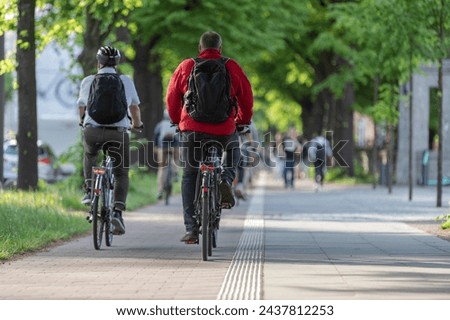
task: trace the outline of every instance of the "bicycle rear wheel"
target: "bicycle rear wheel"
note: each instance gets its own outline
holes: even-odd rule
[[[94,201],[93,199],[91,209],[93,228],[93,239],[94,247],[97,251],[101,248],[103,232],[103,220],[101,216],[101,212],[99,210],[99,198],[98,196],[94,196]]]
[[[209,213],[210,209],[208,192],[203,192],[202,195],[202,253],[203,261],[207,261],[208,257],[209,250],[208,248],[210,241],[209,242],[210,237],[209,230]]]

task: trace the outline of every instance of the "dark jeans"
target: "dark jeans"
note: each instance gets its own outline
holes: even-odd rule
[[[129,137],[128,133],[115,130],[91,127],[86,127],[83,131],[84,143],[84,159],[83,163],[84,167],[84,177],[87,185],[89,188],[92,177],[92,167],[98,165],[98,154],[104,144],[108,146],[109,153],[113,161],[113,172],[115,177],[114,196],[114,207],[117,209],[122,211],[126,209],[126,200],[128,191],[129,181],[128,173],[129,171]]]
[[[323,185],[324,179],[324,170],[326,165],[325,150],[322,146],[317,149],[316,156],[316,161],[314,162],[315,170],[315,181]]]
[[[317,160],[314,165],[315,165],[315,181],[323,186],[324,176],[325,160]]]
[[[295,179],[294,171],[295,161],[293,160],[289,161],[285,161],[285,165],[283,171],[283,176],[286,188],[290,187],[294,187],[294,177]]]
[[[227,136],[217,136],[194,132],[183,132],[181,143],[182,165],[183,169],[182,188],[182,196],[184,220],[186,231],[192,231],[197,229],[197,224],[194,217],[195,211],[195,194],[197,179],[199,165],[202,155],[201,141],[208,141],[213,140],[219,142],[222,146],[224,151],[222,159],[223,169],[221,176],[222,179],[232,184],[236,174],[236,168],[240,158],[240,153],[238,137],[237,133]]]

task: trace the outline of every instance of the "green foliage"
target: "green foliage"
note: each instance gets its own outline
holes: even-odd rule
[[[415,71],[421,63],[436,59],[436,36],[430,23],[436,15],[432,11],[432,5],[426,1],[363,0],[357,3],[353,2],[347,2],[336,4],[331,7],[330,13],[336,21],[335,30],[345,35],[346,41],[354,46],[358,51],[351,52],[351,55],[347,55],[357,72],[356,80],[362,85],[370,85],[375,77],[379,77],[381,84],[379,88],[379,101],[374,105],[368,105],[365,113],[372,115],[376,122],[388,121],[393,124],[397,123],[398,89],[400,83],[407,81],[410,76],[410,70]]]
[[[355,166],[355,173],[354,177],[349,177],[346,168],[339,167],[335,167],[327,169],[327,172],[325,176],[325,181],[340,183],[347,184],[367,184],[372,183],[373,178],[369,172],[365,172],[362,166],[358,162]]]
[[[302,130],[302,126],[300,118],[300,113],[301,111],[298,105],[290,100],[280,95],[278,91],[273,90],[266,93],[263,99],[257,100],[255,101],[254,112],[254,120],[258,125],[258,129],[262,132],[266,132],[275,127],[278,131],[287,132],[289,128],[296,128],[300,133]],[[286,117],[286,113],[290,115],[290,117]]]
[[[392,124],[396,124],[398,120],[398,107],[400,97],[399,92],[399,86],[387,83],[380,85],[379,90],[379,100],[375,105],[371,105],[366,108],[366,113],[370,115],[377,123],[381,123],[386,121]]]
[[[176,0],[158,1],[147,0],[142,7],[133,11],[130,20],[135,27],[131,29],[133,37],[140,39],[144,43],[157,39],[156,47],[151,49],[158,53],[166,53],[171,50],[177,57],[169,67],[172,71],[181,58],[190,57],[198,54],[198,40],[201,34],[208,30],[215,30],[223,36],[223,46],[224,54],[237,59],[245,64],[250,61],[254,61],[266,50],[275,50],[283,45],[282,19],[286,18],[286,8],[283,4],[288,1],[277,0],[273,1],[268,0],[254,1],[231,0],[227,1],[216,0],[189,2]]]
[[[0,21],[0,34],[4,34],[6,30],[7,31],[10,30],[14,30],[17,22],[17,0],[0,0],[0,15],[2,18]]]
[[[224,42],[224,54],[239,61],[250,78],[255,92],[255,122],[262,129],[273,128],[283,131],[291,125],[300,130],[307,124],[301,124],[305,99],[315,102],[319,93],[330,90],[335,98],[340,97],[347,83],[352,83],[357,93],[359,111],[372,116],[377,123],[397,123],[398,86],[409,79],[411,65],[413,70],[423,62],[437,62],[448,53],[449,37],[439,38],[439,22],[443,19],[444,30],[448,32],[450,5],[449,0],[362,0],[358,1],[268,0],[211,0],[197,1],[175,0],[142,0],[138,1],[100,0],[77,1],[71,0],[38,0],[37,5],[36,23],[38,52],[50,41],[56,41],[73,51],[74,57],[83,42],[88,18],[96,18],[99,23],[97,27],[106,34],[106,42],[122,41],[117,43],[129,60],[134,59],[133,42],[138,41],[148,45],[149,53],[162,61],[151,61],[162,66],[161,73],[164,87],[180,59],[197,55],[198,36],[206,30],[216,30],[222,34]],[[0,32],[15,30],[17,21],[17,0],[0,0],[0,12],[4,18],[0,22]],[[14,56],[8,56],[5,61],[0,61],[0,74],[13,71],[15,67]],[[380,80],[377,102],[372,102],[373,80],[378,76]],[[132,37],[117,35],[115,31],[125,26]],[[328,73],[320,63],[321,59],[330,63],[326,67],[336,69]],[[129,65],[124,64],[127,73],[133,73]],[[337,57],[343,59],[346,63],[339,63]],[[315,108],[326,108],[317,103]]]
[[[129,192],[127,202],[127,209],[132,210],[157,202],[157,196],[158,188],[155,174],[149,172],[145,169],[133,168],[130,171],[129,177],[130,175]]]
[[[436,218],[437,221],[442,221],[441,228],[445,230],[446,229],[450,229],[450,214],[444,214],[437,217]]]

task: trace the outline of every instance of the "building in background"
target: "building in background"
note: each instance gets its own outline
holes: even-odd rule
[[[80,128],[78,124],[78,108],[76,108],[76,102],[79,84],[72,81],[71,76],[82,73],[81,71],[71,67],[73,59],[66,50],[59,48],[55,43],[51,43],[45,49],[37,58],[36,65],[38,132],[38,139],[43,141],[51,146],[57,156],[61,154],[78,141],[80,134]],[[9,137],[13,134],[17,133],[18,123],[18,109],[17,92],[14,92],[12,101],[7,101],[5,107],[5,138]],[[7,53],[15,50],[15,34],[7,34],[6,38],[5,49]]]

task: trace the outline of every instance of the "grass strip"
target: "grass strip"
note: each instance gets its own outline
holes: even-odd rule
[[[57,240],[63,240],[88,231],[90,227],[86,222],[83,214],[75,212],[70,212],[63,209],[54,194],[38,192],[30,192],[6,191],[1,193],[0,202],[0,238],[0,260],[4,260],[16,255],[42,248]]]

